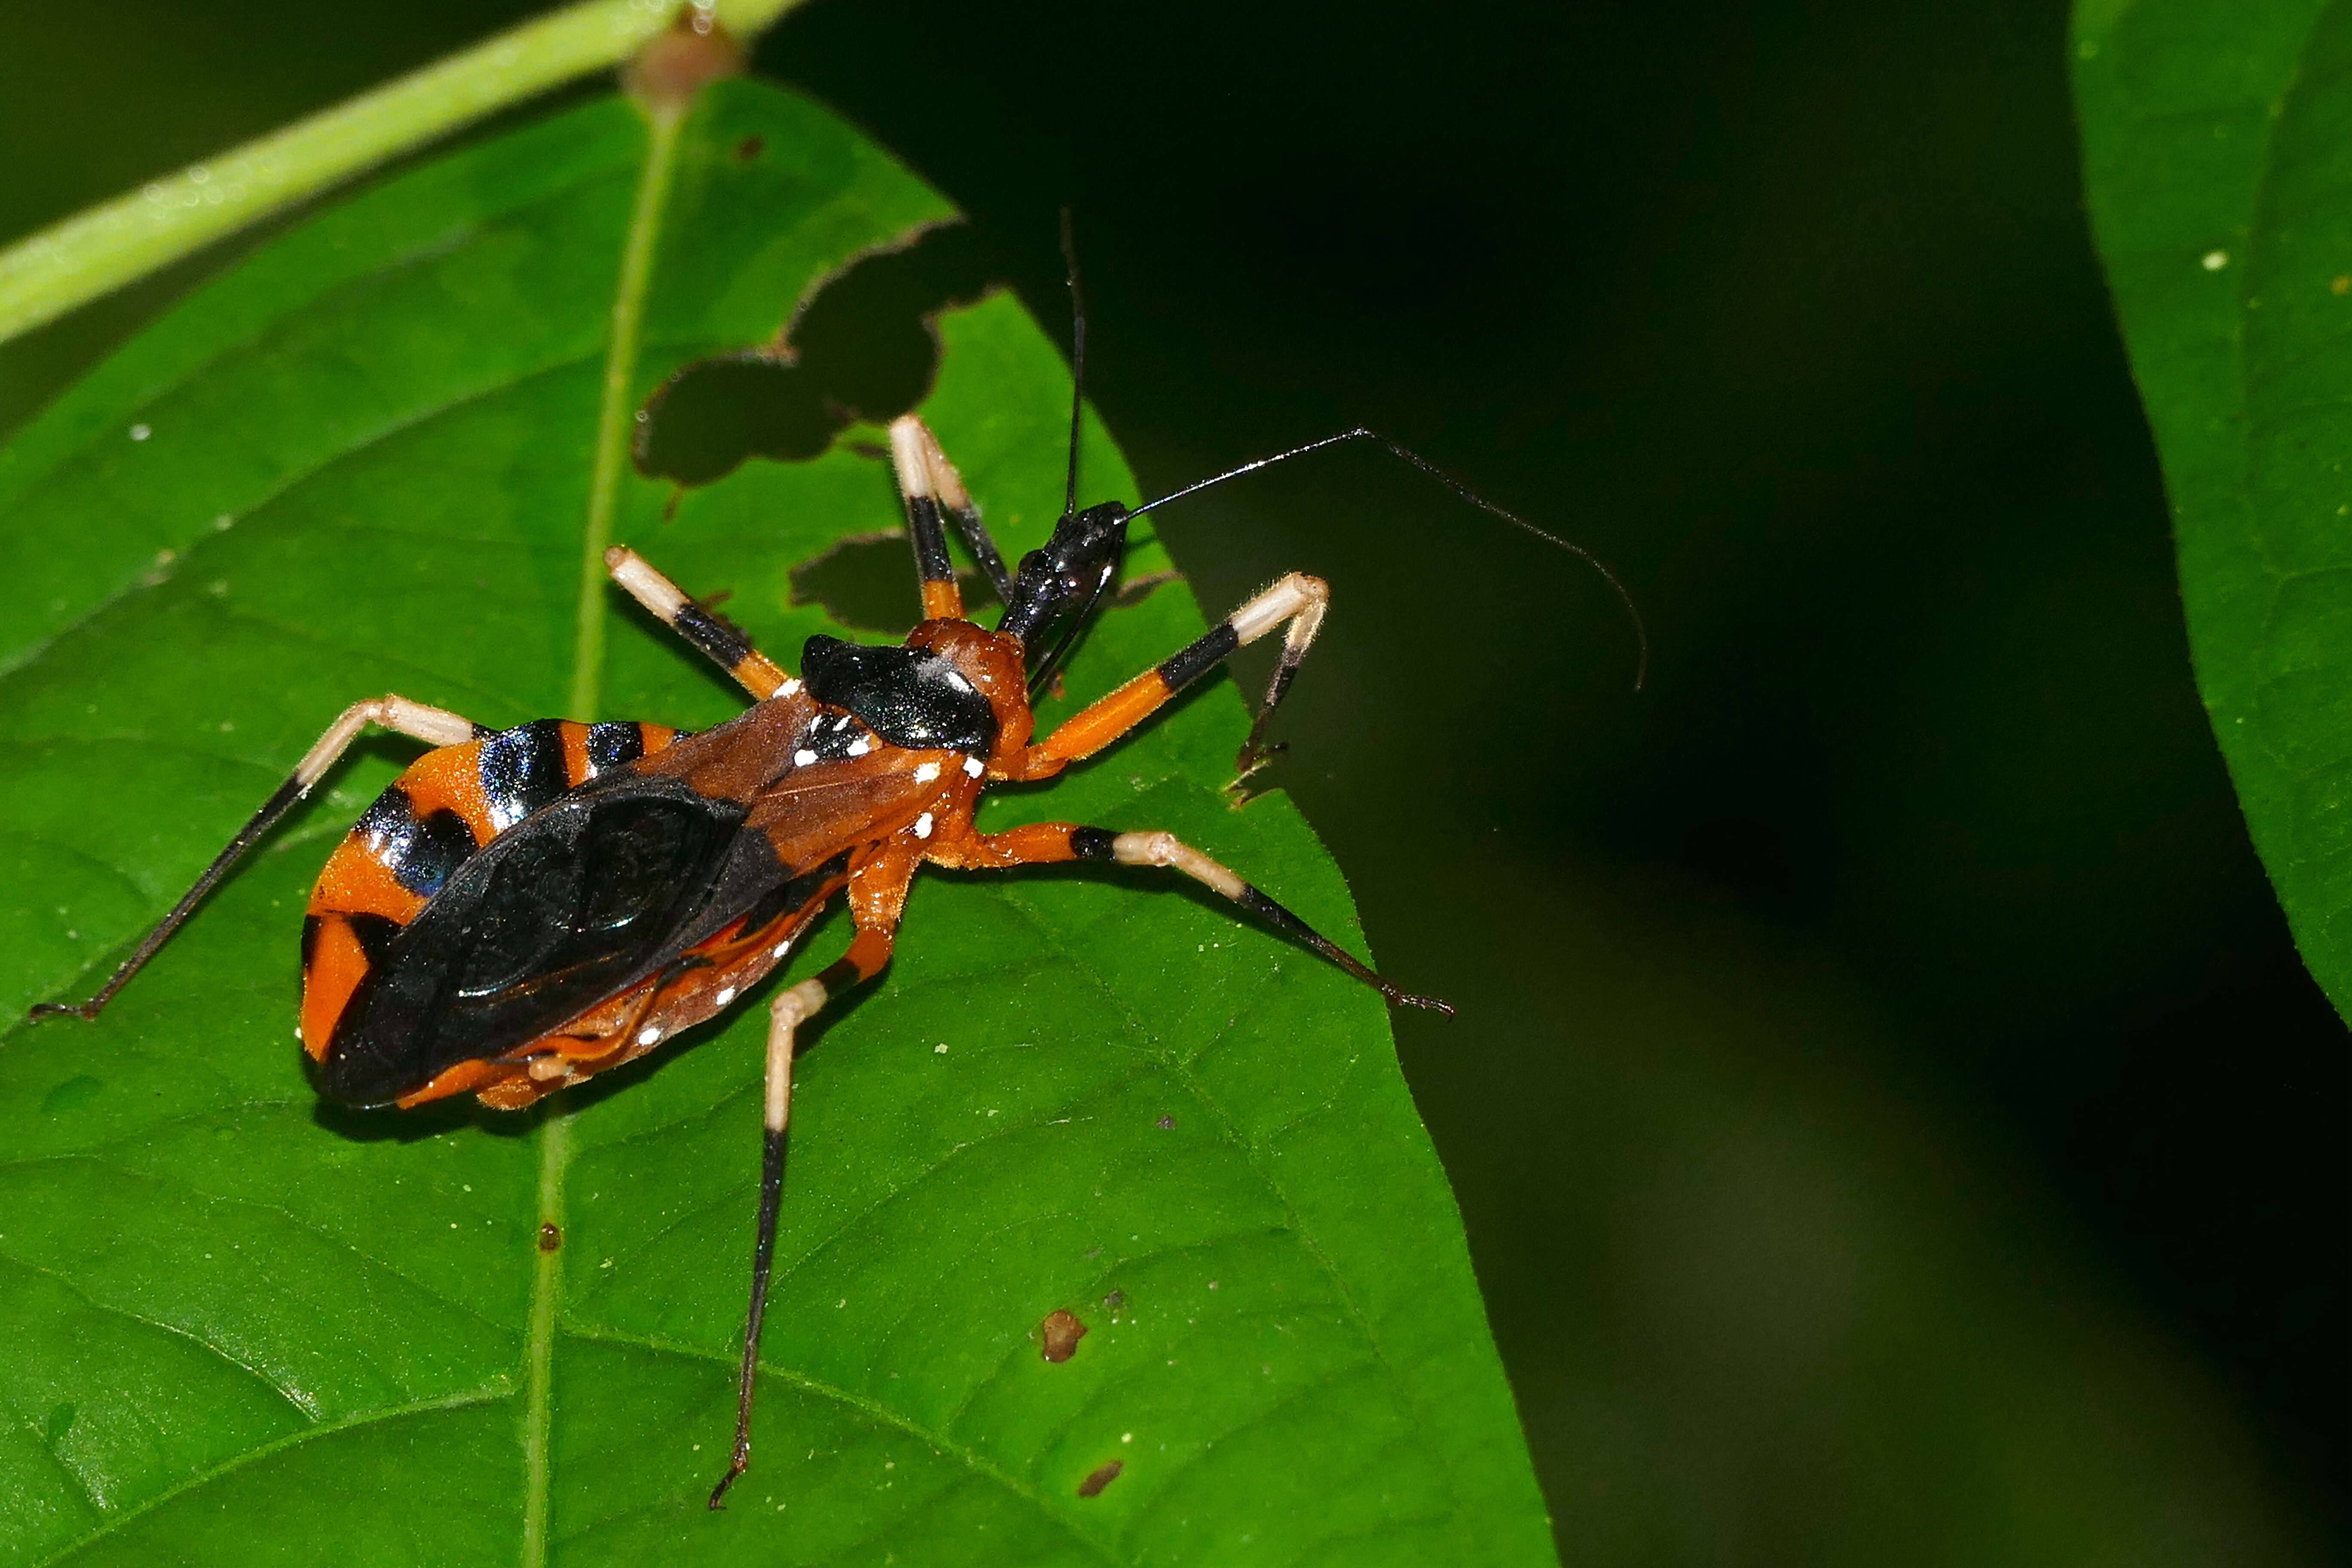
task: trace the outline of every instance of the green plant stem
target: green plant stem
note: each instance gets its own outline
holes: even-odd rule
[[[314,194],[551,88],[623,61],[673,21],[677,9],[641,0],[585,0],[505,33],[308,119],[84,211],[0,251],[0,342],[14,338]],[[719,24],[740,39],[763,29],[799,0],[716,0],[709,7]]]

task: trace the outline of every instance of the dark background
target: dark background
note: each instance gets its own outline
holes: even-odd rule
[[[1153,493],[1278,446],[1370,423],[1614,563],[1648,616],[1654,663],[1638,697],[1628,626],[1595,577],[1369,451],[1328,455],[1170,509],[1160,525],[1212,614],[1291,566],[1331,579],[1336,610],[1284,718],[1294,750],[1277,770],[1349,871],[1384,969],[1462,1005],[1457,1019],[1399,1018],[1405,1068],[1451,1174],[1567,1557],[1616,1563],[2198,1560],[2341,1553],[2352,1450],[2346,1285],[2346,1031],[2298,964],[2192,689],[2158,471],[2083,219],[2060,5],[1757,4],[1013,5],[820,0],[762,40],[756,64],[856,121],[971,213],[982,253],[1060,331],[1055,209],[1075,205],[1092,307],[1090,389]],[[0,234],[16,235],[467,43],[528,8],[456,2],[341,9],[265,0],[37,6],[10,3],[0,64]],[[12,427],[224,252],[0,350],[0,430]]]

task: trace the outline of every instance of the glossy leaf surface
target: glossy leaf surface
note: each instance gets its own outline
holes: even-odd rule
[[[291,1039],[299,907],[328,845],[417,748],[372,740],[96,1024],[13,1025],[0,1040],[0,1561],[1165,1563],[1548,1562],[1550,1542],[1443,1177],[1404,1089],[1377,997],[1219,908],[1145,876],[925,877],[881,982],[806,1034],[753,1469],[721,1516],[702,1507],[728,1437],[756,1177],[761,991],[730,1018],[529,1117],[448,1107],[400,1115],[323,1110]],[[856,256],[949,215],[940,198],[818,110],[742,81],[710,89],[671,144],[614,98],[421,168],[290,233],[155,325],[0,454],[0,1005],[87,992],[349,700],[392,689],[497,726],[557,714],[711,724],[740,700],[587,570],[600,525],[725,610],[787,663],[808,634],[847,630],[791,598],[790,568],[897,519],[887,468],[847,441],[806,464],[753,463],[683,497],[613,462],[631,408],[681,363],[770,340],[809,289]],[[983,826],[1050,816],[1177,830],[1360,947],[1343,880],[1283,797],[1228,812],[1220,795],[1246,715],[1221,682],[1053,788],[990,801]],[[1013,300],[949,314],[939,380],[924,406],[1013,554],[1039,542],[1058,508],[1066,371]],[[1104,618],[1069,672],[1073,701],[1167,654],[1202,625],[1181,581]],[[1067,1362],[1039,1356],[1040,1323],[1060,1309],[1088,1329]],[[1094,435],[1087,493],[1132,494],[1116,451]],[[787,971],[806,975],[838,951],[836,919]],[[615,321],[636,321],[640,349],[614,356]],[[1129,577],[1167,564],[1146,537]]]
[[[2075,11],[2075,75],[2093,223],[2164,468],[2199,683],[2252,831],[2308,965],[2342,1012],[2352,1009],[2352,15],[2313,0],[2275,0],[2252,7],[2215,0],[2095,0]]]

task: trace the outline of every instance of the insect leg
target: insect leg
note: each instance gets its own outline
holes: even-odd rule
[[[609,575],[635,599],[733,678],[756,700],[764,700],[792,682],[788,673],[754,647],[737,627],[696,602],[627,546],[613,546],[604,552]]]
[[[759,1344],[766,1306],[781,1200],[796,1030],[836,995],[878,973],[890,958],[898,917],[918,860],[904,853],[890,850],[861,865],[852,874],[849,903],[857,931],[843,957],[814,977],[780,993],[772,1003],[766,1060],[762,1168],[751,1293],[739,1376],[737,1426],[729,1468],[709,1494],[709,1508],[721,1510],[727,1490],[748,1466]]]
[[[1012,602],[1012,576],[959,475],[932,433],[919,417],[909,413],[893,421],[889,430],[893,463],[905,506],[916,556],[926,618],[954,618],[964,615],[961,597],[947,550],[941,513],[951,521],[991,581],[1001,603]]]
[[[957,868],[990,868],[1076,860],[1173,868],[1233,901],[1235,905],[1376,990],[1392,1005],[1410,1005],[1451,1014],[1454,1010],[1443,1001],[1402,992],[1283,906],[1225,867],[1164,831],[1121,831],[1067,823],[1043,823],[944,845],[930,858]]]
[[[1267,693],[1237,758],[1235,786],[1264,765],[1279,747],[1267,747],[1263,736],[1316,636],[1328,604],[1329,591],[1323,580],[1294,572],[1250,599],[1201,638],[1066,721],[1028,752],[1046,774],[1107,747],[1193,681],[1219,665],[1239,647],[1251,643],[1278,626],[1286,626],[1284,643]]]
[[[30,1009],[33,1018],[69,1013],[89,1021],[157,952],[242,856],[309,793],[366,727],[373,724],[439,746],[458,745],[487,732],[462,716],[413,701],[393,693],[349,706],[304,755],[290,776],[269,797],[95,994],[80,1004],[41,1003]]]

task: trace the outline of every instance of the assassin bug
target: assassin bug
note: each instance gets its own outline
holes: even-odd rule
[[[889,426],[889,451],[916,559],[925,619],[897,647],[810,637],[793,676],[626,546],[605,553],[613,581],[742,686],[754,706],[698,734],[649,723],[543,720],[494,732],[452,712],[390,694],[348,707],[182,898],[88,1002],[35,1007],[93,1019],[244,855],[316,786],[370,724],[432,746],[373,802],[330,856],[312,892],[302,930],[299,1037],[326,1097],[358,1107],[408,1106],[466,1093],[507,1110],[636,1058],[726,1009],[774,969],[834,896],[845,891],[855,933],[840,960],[770,1000],[761,1191],[730,1463],[709,1498],[714,1510],[748,1463],[757,1357],[779,1215],[796,1029],[888,962],[910,880],[923,865],[993,868],[1076,860],[1176,868],[1400,1005],[1452,1010],[1398,989],[1230,869],[1168,833],[1048,822],[987,835],[973,827],[976,803],[991,783],[1044,780],[1110,745],[1242,646],[1284,630],[1272,683],[1236,761],[1244,779],[1267,761],[1266,729],[1318,631],[1329,596],[1320,579],[1288,574],[1193,642],[1038,737],[1030,700],[1054,675],[1113,584],[1132,519],[1222,480],[1351,439],[1372,439],[1476,504],[1591,561],[1633,612],[1622,584],[1587,552],[1485,502],[1407,449],[1358,428],[1260,459],[1137,507],[1075,504],[1085,316],[1076,311],[1071,454],[1064,510],[1047,542],[1009,572],[959,475],[923,421],[908,414]],[[950,526],[975,558],[1005,607],[994,629],[968,620],[948,549]]]

